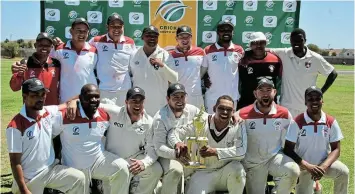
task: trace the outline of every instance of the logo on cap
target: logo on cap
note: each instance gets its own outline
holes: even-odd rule
[[[41,84],[43,83],[39,80],[36,80],[35,83],[39,86],[43,85]]]
[[[139,88],[134,88],[135,93],[136,92],[140,92]]]
[[[180,85],[175,85],[176,90],[177,89],[181,89]]]

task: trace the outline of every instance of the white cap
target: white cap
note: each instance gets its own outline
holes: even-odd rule
[[[265,35],[264,33],[260,32],[253,32],[250,36],[249,46],[250,48],[250,44],[253,42],[260,41],[264,41],[268,42],[268,40]]]

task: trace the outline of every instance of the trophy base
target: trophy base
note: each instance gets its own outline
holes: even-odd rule
[[[206,167],[207,166],[198,162],[189,162],[189,165],[185,165],[184,167],[186,168],[201,169],[205,169]]]

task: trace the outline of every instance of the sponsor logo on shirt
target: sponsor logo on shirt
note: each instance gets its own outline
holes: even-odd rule
[[[139,61],[135,61],[135,65],[139,65]]]
[[[26,135],[29,139],[30,140],[34,138],[33,131],[28,131],[26,134]]]
[[[247,70],[248,74],[253,74],[253,68],[252,67],[248,67]]]
[[[114,124],[117,128],[118,127],[122,128],[123,126],[123,124],[116,122],[114,122]]]
[[[307,69],[311,67],[311,62],[305,62],[305,66]]]
[[[135,130],[137,134],[143,134],[145,130],[144,129],[143,127],[139,127]]]
[[[63,57],[64,59],[68,59],[69,57],[69,53],[65,52],[63,52]]]
[[[212,61],[217,61],[217,55],[213,55],[212,57]]]
[[[281,130],[281,121],[277,119],[276,119],[273,124],[275,128],[275,130]]]
[[[175,66],[179,66],[179,60],[175,60]]]
[[[79,135],[79,131],[80,131],[79,127],[75,126],[73,128],[73,135]]]
[[[306,136],[306,129],[302,129],[301,134],[301,136]]]
[[[234,141],[229,141],[231,142],[227,142],[227,147],[231,147],[234,146]]]
[[[269,65],[270,72],[274,72],[274,68],[275,69],[274,65]]]
[[[256,125],[257,124],[253,121],[252,120],[249,124],[249,128],[251,129],[255,129]]]
[[[108,46],[107,45],[103,45],[102,47],[102,51],[108,51]]]

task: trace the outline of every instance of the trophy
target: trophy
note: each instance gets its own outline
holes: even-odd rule
[[[190,136],[186,138],[188,150],[188,152],[187,156],[190,158],[189,165],[185,165],[186,168],[193,168],[197,169],[206,168],[205,162],[204,158],[200,156],[199,152],[200,150],[203,146],[207,146],[208,142],[207,136],[206,138],[205,135],[205,120],[202,118],[205,110],[204,106],[201,106],[200,112],[196,115],[193,121],[193,125],[195,129],[194,132],[194,137]]]

